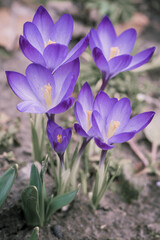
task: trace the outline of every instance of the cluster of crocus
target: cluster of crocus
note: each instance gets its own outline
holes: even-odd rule
[[[119,100],[116,98],[110,98],[104,91],[100,91],[94,99],[91,89],[87,82],[86,82],[81,89],[78,98],[77,102],[75,104],[75,115],[78,123],[75,124],[75,129],[78,134],[84,137],[94,137],[95,142],[97,146],[104,150],[108,150],[116,147],[112,144],[118,143],[122,143],[129,140],[137,133],[146,127],[150,122],[154,115],[154,111],[146,112],[139,114],[134,117],[130,119],[131,111],[131,107],[130,102],[128,98],[123,98]]]
[[[83,143],[77,155],[78,159],[89,141],[94,137],[95,143],[102,149],[102,153],[101,163],[104,158],[104,152],[115,147],[114,143],[122,143],[129,140],[137,133],[147,126],[154,116],[154,112],[148,112],[142,113],[130,119],[131,111],[130,102],[128,98],[123,98],[119,100],[115,98],[111,98],[103,91],[107,84],[108,80],[121,72],[134,69],[149,61],[155,49],[154,47],[145,50],[131,57],[131,52],[134,46],[136,39],[136,32],[133,28],[125,31],[119,36],[117,36],[114,27],[109,19],[106,15],[99,25],[97,31],[93,29],[69,51],[68,46],[72,36],[73,28],[73,19],[69,14],[65,14],[54,24],[53,20],[44,7],[40,6],[34,16],[32,22],[25,22],[23,30],[23,36],[20,36],[20,47],[24,55],[32,62],[26,69],[26,76],[16,72],[7,71],[6,74],[12,91],[23,101],[17,105],[17,109],[22,112],[35,113],[46,113],[48,118],[47,129],[48,138],[53,148],[57,153],[60,159],[62,169],[65,169],[64,164],[64,153],[71,139],[71,128],[65,129],[55,123],[54,115],[65,112],[73,105],[75,99],[71,96],[75,86],[80,70],[79,57],[89,44],[93,56],[94,62],[101,71],[103,83],[102,82],[101,90],[94,99],[91,89],[88,83],[84,84],[80,91],[77,102],[75,104],[75,116],[78,123],[75,124],[75,129],[77,133],[86,139]]]
[[[73,30],[73,20],[71,15],[65,13],[54,25],[54,23],[51,17],[44,7],[40,6],[34,16],[32,22],[25,22],[23,30],[23,36],[21,36],[19,41],[21,50],[26,57],[33,62],[27,67],[25,76],[17,72],[7,71],[6,73],[9,84],[13,92],[23,101],[17,105],[17,109],[22,112],[35,113],[46,113],[49,118],[54,114],[58,114],[66,111],[73,105],[74,99],[71,95],[74,89],[79,73],[80,67],[78,58],[88,45],[88,36],[85,37],[73,47],[71,51],[68,50],[68,45],[71,39]],[[65,151],[62,140],[59,138],[59,146],[60,152]],[[49,129],[50,123],[47,124],[47,132],[51,130],[53,135],[56,131]],[[51,144],[57,153],[59,153],[59,149],[57,152],[57,146],[56,148],[52,141]],[[56,137],[58,139],[58,134]]]

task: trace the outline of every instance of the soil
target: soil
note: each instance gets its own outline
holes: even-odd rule
[[[53,215],[48,225],[40,229],[39,240],[59,239],[66,240],[153,240],[160,240],[160,188],[158,184],[159,178],[156,176],[150,176],[146,174],[141,174],[140,179],[140,183],[143,188],[140,192],[138,200],[134,200],[130,203],[126,203],[119,192],[108,190],[101,202],[98,210],[93,210],[89,204],[88,197],[83,195],[80,190],[74,201],[67,210],[62,210]],[[16,118],[20,118],[20,128],[16,136],[16,141],[18,144],[8,147],[8,149],[0,149],[1,158],[0,159],[0,175],[9,168],[10,165],[15,162],[19,164],[18,176],[0,212],[0,240],[28,240],[33,230],[26,225],[21,207],[21,193],[24,188],[28,184],[29,180],[30,167],[32,162],[30,129],[29,118],[28,114],[18,112],[15,105],[20,101],[12,92],[8,86],[4,71],[9,70],[24,73],[26,68],[29,63],[20,51],[15,51],[10,56],[1,54],[0,65],[0,86],[1,90],[0,99],[0,113],[5,113],[9,118],[3,126],[7,129],[9,125],[13,123]],[[150,46],[154,45],[158,46],[157,53],[159,50],[157,33],[157,15],[156,18],[156,28],[152,28],[153,35],[150,34],[150,25],[145,31],[141,37],[141,41],[146,46]],[[139,160],[130,149],[128,145],[124,145],[122,148],[123,155],[133,160],[134,167]],[[47,190],[51,193],[54,188],[53,179],[46,173]],[[14,151],[15,159],[10,160],[6,159],[1,155],[5,151]],[[159,70],[156,74],[152,73],[146,77],[150,79],[154,76],[154,84],[159,85]],[[143,143],[143,150],[148,146]],[[149,36],[147,41],[146,36]]]

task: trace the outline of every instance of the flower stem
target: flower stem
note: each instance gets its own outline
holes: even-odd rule
[[[106,154],[108,150],[102,150],[100,159],[99,166],[100,168],[104,165],[105,161]]]
[[[102,72],[102,83],[101,87],[99,91],[103,91],[107,85],[108,81],[109,81],[109,77],[107,78],[106,79],[106,74]]]
[[[61,166],[62,173],[65,169],[64,160],[64,153],[62,154],[58,154],[60,160]]]
[[[84,139],[81,146],[77,155],[76,160],[77,161],[80,159],[85,148],[92,138],[93,137],[88,137],[90,138],[84,138]]]
[[[48,119],[53,121],[54,123],[55,121],[55,114],[52,114],[46,113],[46,115]]]
[[[88,137],[90,138],[84,138],[84,139],[78,153],[76,158],[73,164],[73,166],[71,170],[71,181],[73,189],[75,189],[77,186],[77,179],[80,162],[80,159],[85,148],[92,138],[93,137]]]

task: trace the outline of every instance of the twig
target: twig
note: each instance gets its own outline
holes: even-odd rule
[[[141,151],[139,149],[136,143],[132,140],[128,141],[128,143],[129,144],[131,148],[143,163],[146,168],[148,165],[148,161]]]
[[[157,144],[152,143],[152,150],[151,155],[152,163],[155,163],[156,162],[157,148]]]

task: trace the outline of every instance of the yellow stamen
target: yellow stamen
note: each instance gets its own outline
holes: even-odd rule
[[[51,44],[55,44],[56,42],[49,40],[48,43],[45,43],[45,47],[46,47]]]
[[[119,48],[117,47],[111,47],[110,52],[109,60],[113,58],[114,58],[114,57],[119,55]]]
[[[120,122],[119,121],[115,121],[111,120],[107,135],[107,139],[111,138],[114,134],[116,130],[120,125]]]
[[[46,102],[47,107],[50,108],[48,107],[52,106],[52,99],[51,92],[52,88],[49,82],[48,85],[43,86],[45,87],[45,91],[43,88],[41,89],[43,93],[44,98]]]
[[[88,130],[92,127],[92,123],[90,123],[90,119],[92,112],[93,111],[87,110],[88,124]]]
[[[59,135],[58,133],[57,138],[58,143],[60,143],[61,145],[62,141],[62,135],[61,134]]]

